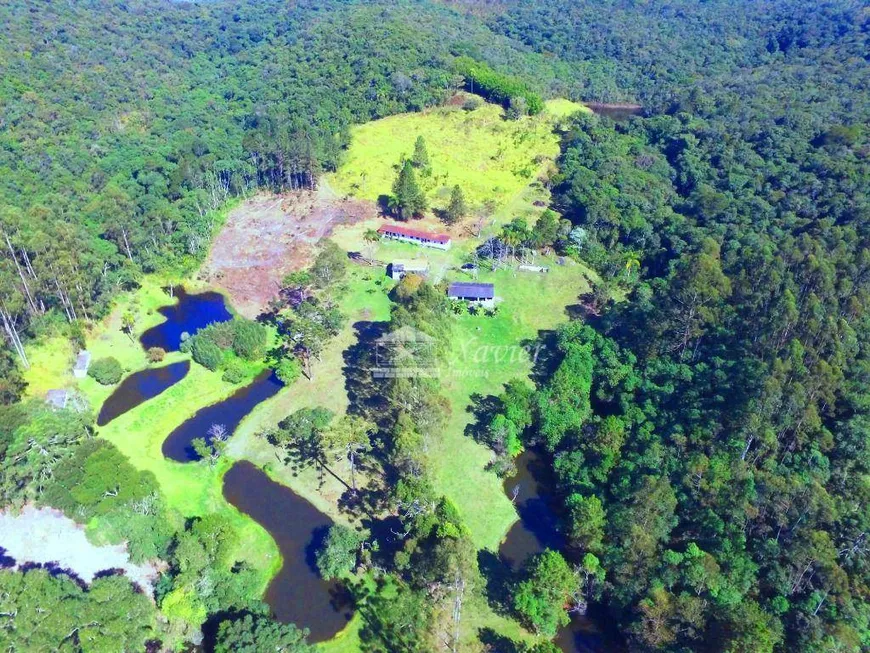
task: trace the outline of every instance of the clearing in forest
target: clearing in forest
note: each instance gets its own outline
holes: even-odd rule
[[[559,153],[559,135],[554,131],[560,121],[571,113],[584,110],[583,106],[564,100],[552,100],[541,114],[516,120],[505,120],[501,106],[485,103],[470,112],[452,104],[423,112],[397,115],[353,127],[351,144],[338,171],[330,177],[330,182],[337,191],[373,201],[390,194],[402,157],[411,158],[417,137],[422,136],[426,144],[431,166],[431,175],[418,175],[418,181],[426,192],[431,206],[437,209],[446,207],[452,186],[459,184],[474,210],[489,201],[494,206],[506,206],[549,165]]]
[[[320,238],[330,235],[337,225],[353,223],[376,214],[372,203],[358,200],[337,199],[327,183],[322,183],[317,192],[301,191],[278,195],[269,193],[259,194],[243,202],[228,214],[226,223],[216,237],[201,274],[204,279],[227,294],[234,308],[246,317],[255,318],[277,294],[283,276],[310,263],[313,246]]]
[[[399,259],[426,260],[433,280],[469,280],[469,273],[459,269],[484,238],[497,234],[504,222],[520,215],[533,225],[550,198],[543,178],[557,153],[559,135],[554,131],[561,117],[579,108],[571,102],[553,101],[543,115],[505,122],[500,107],[489,105],[470,111],[450,107],[397,116],[356,127],[345,166],[323,180],[318,193],[259,194],[231,210],[197,279],[177,280],[193,291],[210,285],[224,291],[237,311],[253,318],[276,293],[283,274],[309,265],[316,241],[327,235],[348,252],[364,252],[367,258],[387,262]],[[349,521],[337,504],[345,487],[330,476],[321,487],[315,468],[298,471],[281,463],[276,451],[260,434],[301,406],[324,406],[342,415],[349,403],[354,362],[352,353],[367,326],[390,320],[389,281],[384,267],[356,260],[335,296],[348,322],[315,363],[313,380],[302,378],[250,412],[230,441],[227,456],[216,466],[181,464],[163,458],[161,444],[168,433],[202,407],[224,398],[236,388],[197,364],[180,383],[99,429],[99,435],[114,443],[138,468],[153,472],[168,504],[185,516],[222,512],[228,515],[244,546],[238,555],[256,569],[263,588],[278,564],[276,545],[260,526],[228,505],[221,494],[221,477],[235,459],[248,459],[267,469],[272,478],[289,486],[341,524]],[[539,255],[540,263],[552,269],[547,276],[509,270],[480,271],[479,281],[495,283],[502,302],[496,317],[457,315],[450,357],[443,371],[442,390],[451,407],[445,430],[432,444],[433,482],[457,505],[477,546],[494,550],[517,516],[497,477],[486,469],[493,452],[465,434],[477,396],[498,394],[506,381],[527,376],[533,364],[520,347],[566,319],[566,309],[587,286],[587,271],[580,265],[559,266],[552,256]],[[433,172],[420,178],[435,209],[444,206],[450,186],[459,183],[475,213],[488,201],[491,218],[481,230],[470,229],[474,216],[448,229],[431,214],[414,226],[453,234],[455,246],[444,252],[391,241],[371,242],[364,233],[382,222],[373,200],[390,191],[400,157],[411,153],[418,134],[425,138]],[[171,302],[157,277],[147,277],[138,292],[119,296],[113,313],[89,332],[88,346],[94,357],[117,356],[126,373],[144,369],[149,363],[137,339],[141,332],[163,319],[156,309]],[[56,337],[30,353],[37,364],[27,375],[35,395],[51,387],[75,387],[96,411],[112,390],[89,378],[74,380],[68,372],[73,350],[67,341]],[[473,600],[464,619],[463,638],[470,642],[484,626],[518,639],[525,636],[518,625]],[[322,651],[357,651],[358,618],[331,642],[321,645]],[[121,316],[132,312],[136,321],[131,337],[121,330]],[[360,479],[378,481],[378,465],[363,466]],[[163,365],[186,358],[181,352],[170,352]]]
[[[17,516],[8,511],[0,512],[0,543],[8,556],[25,569],[29,563],[52,565],[71,572],[88,584],[102,571],[120,569],[134,582],[151,594],[153,582],[158,576],[159,570],[155,565],[130,563],[125,544],[98,546],[87,540],[84,528],[58,510],[27,505]]]

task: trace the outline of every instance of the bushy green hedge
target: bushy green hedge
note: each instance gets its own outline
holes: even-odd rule
[[[232,331],[232,347],[234,352],[240,357],[246,360],[255,360],[261,358],[264,353],[267,341],[267,333],[264,326],[256,322],[249,320],[238,318],[226,324],[231,325]]]
[[[113,357],[105,357],[92,362],[88,370],[88,375],[95,379],[99,383],[103,385],[113,385],[119,382],[123,373],[123,370],[118,360]]]
[[[525,102],[527,112],[531,115],[540,113],[544,107],[543,99],[518,78],[495,71],[485,63],[477,61],[469,57],[460,57],[453,63],[457,72],[466,78],[466,87],[471,91],[479,94],[494,102],[500,103],[507,108],[515,106],[520,98]]]
[[[232,359],[226,364],[222,378],[225,381],[235,384],[241,383],[246,378],[246,371],[244,365],[237,359]]]

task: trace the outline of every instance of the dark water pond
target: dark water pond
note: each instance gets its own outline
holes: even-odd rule
[[[565,542],[558,529],[558,517],[551,497],[547,491],[548,471],[544,462],[535,452],[527,450],[516,459],[517,472],[513,476],[506,478],[503,485],[506,493],[509,497],[515,497],[514,503],[520,518],[511,528],[499,550],[500,555],[507,561],[514,570],[518,570],[529,557],[546,549],[562,549]]]
[[[159,367],[146,369],[135,373],[127,377],[114,391],[103,404],[97,419],[97,425],[102,426],[146,401],[157,396],[173,385],[179,382],[188,374],[190,367],[190,361],[182,361]]]
[[[508,563],[513,571],[518,571],[530,557],[548,548],[558,550],[564,549],[565,542],[558,528],[558,515],[554,498],[551,491],[552,485],[551,471],[536,452],[527,450],[516,459],[517,473],[505,479],[504,488],[507,495],[513,497],[520,519],[513,525],[499,549],[499,556]],[[595,622],[588,616],[574,613],[570,624],[558,632],[555,642],[565,653],[601,653],[612,649],[605,640]]]
[[[632,116],[642,115],[643,111],[643,107],[635,104],[619,103],[601,103],[589,102],[585,105],[592,110],[595,114],[606,116],[616,121],[626,120]]]
[[[202,408],[175,429],[163,442],[162,451],[164,456],[179,462],[190,462],[200,459],[191,446],[193,439],[201,437],[209,440],[208,432],[212,425],[219,424],[225,427],[227,435],[232,435],[244,417],[250,413],[259,403],[275,395],[284,386],[271,370],[265,370],[249,384],[239,389],[225,399],[215,404]]]
[[[270,583],[264,598],[279,621],[310,629],[310,640],[315,642],[329,639],[343,628],[352,615],[351,599],[340,585],[322,580],[314,566],[314,553],[332,522],[311,504],[288,488],[273,481],[253,464],[243,461],[234,464],[223,478],[223,494],[227,501],[263,526],[277,543],[283,559],[283,567]],[[250,383],[218,403],[202,408],[175,429],[163,442],[162,450],[165,457],[181,462],[191,462],[199,458],[190,445],[199,436],[209,440],[209,429],[216,424],[224,425],[227,435],[232,435],[240,423],[257,405],[276,394],[284,386],[271,370],[265,370]],[[159,346],[169,351],[179,349],[183,332],[192,334],[211,323],[232,319],[221,294],[212,292],[190,294],[180,291],[177,304],[158,309],[168,320],[142,334],[141,343],[145,348]],[[189,369],[190,362],[184,361],[184,375]],[[124,406],[123,397],[118,397],[117,406]],[[107,415],[107,421],[116,415]]]
[[[176,288],[175,295],[177,300],[175,304],[160,308],[159,312],[166,317],[166,321],[147,330],[141,335],[140,342],[144,348],[160,347],[167,351],[177,351],[180,347],[182,333],[194,334],[198,330],[212,323],[228,321],[233,318],[226,305],[224,296],[216,292],[205,292],[197,294],[189,294],[182,288]]]
[[[264,472],[248,461],[234,463],[224,477],[223,494],[227,501],[264,527],[278,544],[283,560],[283,567],[271,581],[264,598],[280,622],[291,623],[310,629],[310,641],[317,642],[330,639],[346,625],[353,612],[350,598],[338,583],[325,581],[319,576],[314,565],[314,551],[320,543],[332,521],[311,504],[288,488],[271,480]]]

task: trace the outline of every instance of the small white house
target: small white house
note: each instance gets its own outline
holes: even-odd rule
[[[69,399],[69,394],[67,390],[63,389],[50,389],[46,395],[46,402],[52,407],[56,409],[63,409],[67,407],[67,403]]]
[[[399,280],[408,274],[413,274],[421,276],[426,276],[428,272],[429,268],[428,264],[424,262],[417,262],[413,261],[409,262],[394,261],[388,265],[387,275],[394,280]]]
[[[91,361],[91,353],[85,350],[81,350],[78,354],[75,364],[73,368],[73,373],[76,378],[84,378],[87,374],[88,369]]]

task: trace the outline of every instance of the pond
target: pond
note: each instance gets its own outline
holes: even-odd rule
[[[527,450],[516,459],[517,473],[505,479],[503,486],[507,495],[512,498],[520,518],[510,529],[499,550],[500,554],[514,570],[518,570],[529,557],[547,548],[561,550],[564,545],[564,540],[558,530],[558,516],[550,502],[546,490],[542,482],[548,471],[544,462],[535,452]]]
[[[507,495],[513,499],[520,519],[511,527],[499,550],[499,555],[515,573],[530,557],[547,549],[564,550],[565,542],[559,530],[559,521],[554,498],[551,491],[552,483],[551,472],[545,462],[535,451],[527,450],[516,459],[517,473],[505,479],[503,486]],[[554,642],[566,653],[600,653],[606,650],[614,650],[604,638],[595,622],[586,615],[572,613],[572,619],[569,625],[560,630]]]
[[[632,116],[638,116],[643,114],[643,106],[629,103],[608,103],[588,102],[584,104],[596,114],[606,116],[616,121],[626,120]]]
[[[175,290],[176,303],[157,309],[167,320],[145,331],[140,338],[140,343],[146,350],[153,347],[159,347],[167,351],[177,351],[180,347],[183,333],[193,334],[211,323],[228,321],[233,318],[227,307],[224,296],[219,293],[210,291],[196,294],[189,294],[181,287]]]
[[[179,462],[191,462],[199,459],[192,446],[192,441],[200,437],[210,440],[208,433],[212,426],[218,424],[225,427],[227,436],[232,435],[239,424],[258,404],[278,393],[284,387],[282,383],[272,371],[267,369],[262,372],[249,384],[237,390],[224,400],[201,409],[175,429],[163,442],[162,451],[164,456]]]
[[[190,361],[182,361],[159,367],[146,369],[135,373],[127,377],[113,392],[103,404],[97,419],[97,426],[104,426],[114,419],[146,401],[159,395],[167,389],[180,381],[188,374],[190,367]]]
[[[338,583],[324,581],[319,575],[314,564],[314,552],[333,522],[310,503],[287,487],[271,480],[268,475],[250,462],[242,461],[234,464],[224,476],[223,495],[228,502],[260,524],[272,537],[278,545],[284,564],[270,583],[264,598],[278,620],[285,623],[292,623],[310,630],[310,641],[318,642],[330,639],[344,627],[353,615],[351,599]]]

